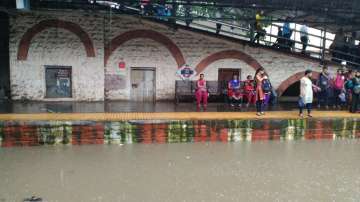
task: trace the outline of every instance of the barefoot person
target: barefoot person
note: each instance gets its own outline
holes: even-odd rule
[[[264,111],[263,107],[265,98],[265,94],[263,89],[263,85],[262,85],[264,80],[269,78],[265,75],[265,71],[263,68],[259,68],[256,72],[254,78],[255,76],[256,88],[256,105],[257,115],[260,116],[265,114]]]
[[[308,117],[312,117],[311,112],[312,108],[313,96],[313,88],[317,90],[320,88],[314,85],[313,84],[311,80],[312,75],[312,71],[311,70],[307,70],[305,71],[305,75],[300,81],[300,89],[299,108],[299,116],[302,117],[303,117],[303,109],[306,107],[308,113]]]
[[[196,86],[196,90],[195,94],[197,102],[197,108],[199,111],[201,107],[201,103],[203,103],[203,109],[206,110],[207,106],[208,94],[206,80],[204,78],[204,74],[200,74],[200,79],[197,81]]]

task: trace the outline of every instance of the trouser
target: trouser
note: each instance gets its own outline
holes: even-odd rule
[[[347,104],[350,106],[351,105],[352,97],[352,93],[349,89],[346,93]]]
[[[202,102],[205,109],[207,105],[208,96],[208,93],[205,91],[198,90],[195,95],[196,97],[197,103],[197,107],[200,108],[201,104]]]
[[[256,102],[256,94],[252,92],[247,92],[245,96],[246,96],[247,103],[250,104],[255,104]]]
[[[265,96],[264,105],[267,106],[268,106],[269,102],[270,102],[271,94],[270,93],[266,93]]]
[[[342,92],[342,90],[340,89],[334,89],[334,101],[336,106],[341,106],[342,102],[339,96]]]
[[[262,29],[257,29],[256,36],[255,34],[254,42],[256,39],[257,43],[259,43],[260,37],[264,37],[266,34],[266,30]]]
[[[330,103],[330,91],[331,89],[329,88],[327,89],[321,90],[321,91],[318,95],[318,103],[319,105],[324,104],[326,106],[328,106]]]
[[[306,103],[305,106],[299,107],[299,113],[302,114],[303,112],[303,108],[306,107],[308,114],[311,114],[312,107],[312,103]]]
[[[263,108],[264,100],[257,100],[256,103],[256,108],[257,112],[263,112]]]
[[[216,34],[219,34],[221,30],[222,24],[218,23],[216,23]]]
[[[360,94],[358,94],[352,93],[352,99],[350,108],[350,112],[355,113],[359,110],[360,100]]]
[[[303,48],[302,46],[302,52],[305,52],[306,48],[308,44],[308,37],[306,36],[302,36],[301,39],[302,44]]]
[[[236,99],[234,97],[230,97],[230,103],[234,105],[240,105],[242,102],[242,98]]]

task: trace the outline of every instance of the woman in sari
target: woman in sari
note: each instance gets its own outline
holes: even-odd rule
[[[259,68],[256,72],[254,78],[255,76],[256,88],[256,106],[257,116],[260,116],[265,114],[263,106],[264,105],[265,95],[262,84],[263,82],[263,80],[268,79],[268,78],[265,73],[265,71],[263,68]]]
[[[253,80],[251,75],[249,75],[248,74],[247,79],[244,83],[244,96],[246,97],[247,103],[247,107],[251,104],[255,104],[256,102],[256,93],[254,84],[254,80]]]
[[[203,108],[205,111],[207,107],[208,93],[206,81],[204,78],[204,74],[200,74],[200,78],[196,83],[196,90],[195,95],[197,102],[197,110],[200,110],[201,106],[201,102],[203,104]]]

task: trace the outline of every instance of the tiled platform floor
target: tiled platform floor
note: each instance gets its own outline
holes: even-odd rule
[[[20,102],[18,101],[14,102],[0,101],[0,113],[45,113],[49,112],[62,113],[88,113],[111,112],[117,113],[118,112],[192,112],[196,111],[196,107],[195,103],[189,102],[185,102],[177,104],[171,101],[167,102],[146,103],[140,102],[113,101],[99,102],[25,102]],[[207,111],[212,112],[254,111],[255,111],[255,106],[245,107],[246,106],[234,108],[223,103],[209,103]],[[274,106],[269,106],[267,109],[271,111],[296,110],[296,103],[281,103]]]

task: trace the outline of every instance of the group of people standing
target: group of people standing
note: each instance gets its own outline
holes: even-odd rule
[[[332,44],[331,44],[329,48],[330,48],[332,55],[332,61],[334,61],[340,63],[344,61],[347,61],[348,65],[354,66],[358,66],[360,63],[360,44],[356,43],[356,39],[360,38],[359,37],[357,33],[358,32],[346,33],[344,32],[342,28],[336,32],[335,37]]]
[[[274,48],[282,49],[286,50],[290,50],[294,47],[295,43],[295,41],[290,39],[293,33],[293,31],[290,25],[290,19],[288,16],[283,24],[283,26],[278,26],[277,40],[276,41],[273,45]],[[254,43],[256,42],[258,45],[261,37],[265,37],[266,33],[266,31],[264,27],[264,19],[265,19],[263,10],[256,13],[255,22],[253,27],[255,31],[255,36],[250,40]],[[302,45],[302,53],[306,55],[306,49],[308,45],[309,41],[308,27],[306,25],[302,25],[300,28],[300,38]]]
[[[318,107],[324,106],[327,109],[332,106],[339,109],[344,107],[351,103],[351,107],[350,112],[357,112],[357,107],[359,94],[357,89],[359,88],[359,76],[360,72],[356,70],[350,71],[352,70],[347,70],[343,68],[338,69],[336,75],[332,76],[329,72],[327,67],[323,67],[322,71],[317,82],[317,86],[321,89],[316,93],[318,97]]]
[[[335,77],[332,77],[329,72],[327,67],[324,67],[316,83],[312,81],[312,70],[306,70],[304,76],[300,81],[300,92],[298,104],[299,108],[299,116],[303,118],[303,111],[305,107],[308,112],[308,116],[311,117],[312,106],[314,99],[314,95],[317,96],[318,106],[324,105],[327,110],[330,103],[333,104],[334,108],[343,108],[349,106],[350,112],[354,113],[359,112],[360,102],[360,71],[346,71],[343,69],[339,69]],[[234,75],[232,80],[228,81],[227,91],[227,95],[230,101],[231,107],[241,106],[245,98],[246,101],[246,105],[255,104],[256,108],[256,115],[261,116],[265,115],[265,107],[269,102],[273,90],[268,76],[263,68],[260,68],[255,72],[254,80],[250,74],[244,82],[239,81],[238,75]],[[197,107],[199,111],[202,105],[204,110],[206,110],[208,97],[209,95],[204,74],[200,74],[200,78],[196,84],[196,90],[195,94],[197,102]]]
[[[328,67],[324,67],[322,71],[316,84],[313,83],[311,79],[312,77],[312,70],[306,70],[305,75],[300,82],[299,114],[299,116],[303,117],[303,109],[307,107],[308,116],[311,117],[311,113],[314,94],[318,96],[318,107],[321,108],[321,103],[325,103],[325,108],[328,109],[329,107],[328,105],[332,99],[334,108],[339,108],[349,106],[349,110],[351,113],[355,113],[359,112],[360,100],[360,71],[350,71],[345,73],[343,69],[339,69],[335,77],[331,77],[328,71]]]

